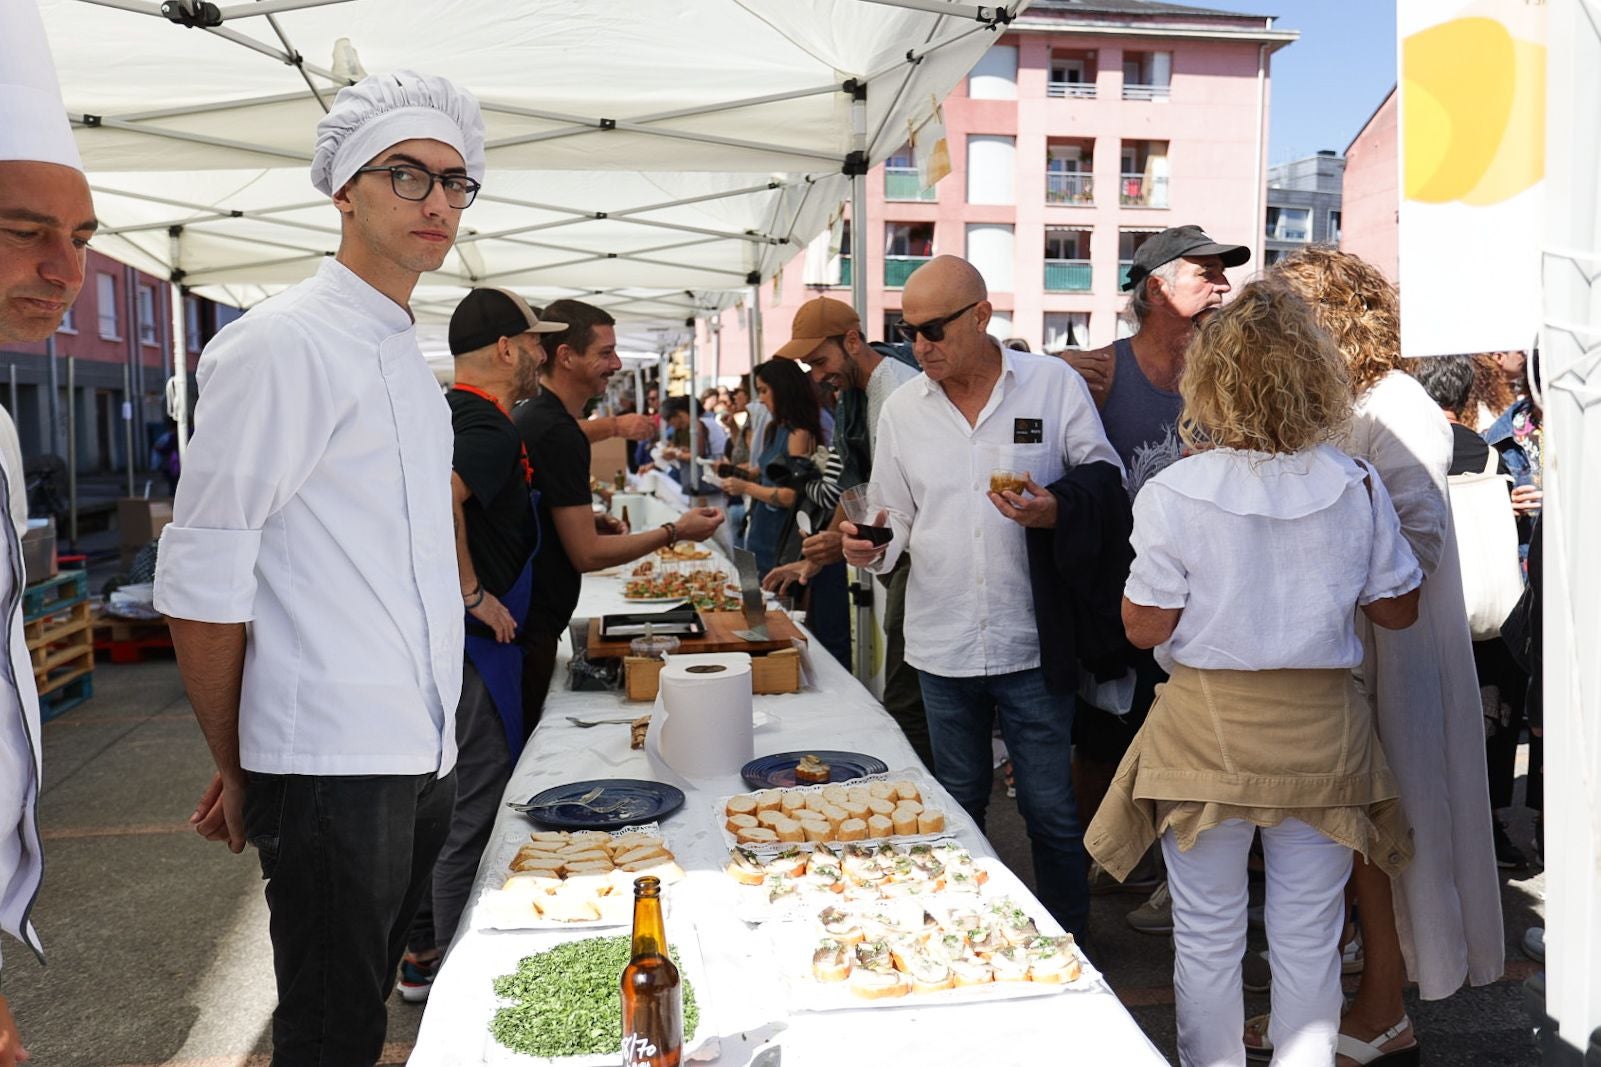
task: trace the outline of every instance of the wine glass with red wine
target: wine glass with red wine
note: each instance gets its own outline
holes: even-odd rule
[[[846,490],[841,494],[840,503],[846,517],[857,529],[859,538],[864,539],[876,546],[886,545],[894,535],[888,522],[887,511],[878,488],[872,482],[863,482]]]

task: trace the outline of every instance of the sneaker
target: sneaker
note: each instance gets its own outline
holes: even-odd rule
[[[442,958],[438,956],[428,960],[419,960],[409,951],[403,958],[397,988],[402,999],[408,1003],[422,1003],[427,1001]]]
[[[1501,822],[1493,817],[1492,822],[1494,847],[1497,866],[1502,869],[1511,870],[1525,869],[1528,865],[1527,857],[1509,838]]]
[[[1541,927],[1532,927],[1526,930],[1522,942],[1522,949],[1528,957],[1538,963],[1545,964],[1545,929]]]
[[[1172,902],[1167,883],[1165,879],[1156,889],[1147,901],[1127,914],[1125,918],[1129,926],[1138,932],[1155,935],[1169,935],[1173,933]]]

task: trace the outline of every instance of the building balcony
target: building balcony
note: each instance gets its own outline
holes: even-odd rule
[[[1121,292],[1128,282],[1130,272],[1133,264],[1132,260],[1123,260],[1119,262],[1118,283],[1118,290]]]
[[[1044,265],[1044,290],[1054,292],[1089,292],[1092,287],[1092,269],[1090,260],[1058,260],[1046,259]]]
[[[897,201],[934,201],[937,195],[935,189],[923,187],[916,167],[895,167],[885,166],[885,199]]]
[[[1092,82],[1053,82],[1048,83],[1047,89],[1048,97],[1060,99],[1064,98],[1075,99],[1092,99],[1096,97],[1096,85]]]
[[[1064,172],[1048,171],[1046,175],[1046,204],[1063,205],[1086,205],[1093,204],[1093,174],[1083,172]]]
[[[1168,181],[1166,177],[1148,178],[1142,173],[1123,173],[1120,177],[1119,193],[1121,206],[1159,208],[1168,208]]]
[[[835,284],[840,287],[849,288],[852,284],[852,259],[848,256],[840,256],[839,261],[840,268],[839,275],[839,281]]]
[[[933,257],[919,256],[891,256],[886,256],[884,268],[884,286],[891,288],[902,288],[909,276]]]
[[[1122,88],[1122,99],[1126,101],[1168,101],[1170,97],[1170,85],[1139,84],[1125,83]]]

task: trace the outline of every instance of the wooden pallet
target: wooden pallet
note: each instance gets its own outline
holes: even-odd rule
[[[141,621],[116,618],[98,613],[93,620],[93,642],[95,651],[108,654],[110,661],[117,664],[140,663],[151,654],[173,654],[173,643],[166,620]]]
[[[23,595],[24,621],[31,622],[60,613],[77,604],[87,601],[88,588],[87,575],[85,571],[63,571],[54,577],[27,587]]]
[[[93,673],[82,673],[58,685],[49,692],[41,692],[39,700],[41,717],[41,721],[48,722],[66,711],[83,703],[93,696]]]

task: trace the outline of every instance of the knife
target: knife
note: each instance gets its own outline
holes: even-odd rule
[[[735,632],[735,636],[747,641],[762,642],[771,640],[766,624],[765,602],[760,587],[754,553],[736,546],[733,550],[733,558],[739,578],[745,618],[749,629]]]

